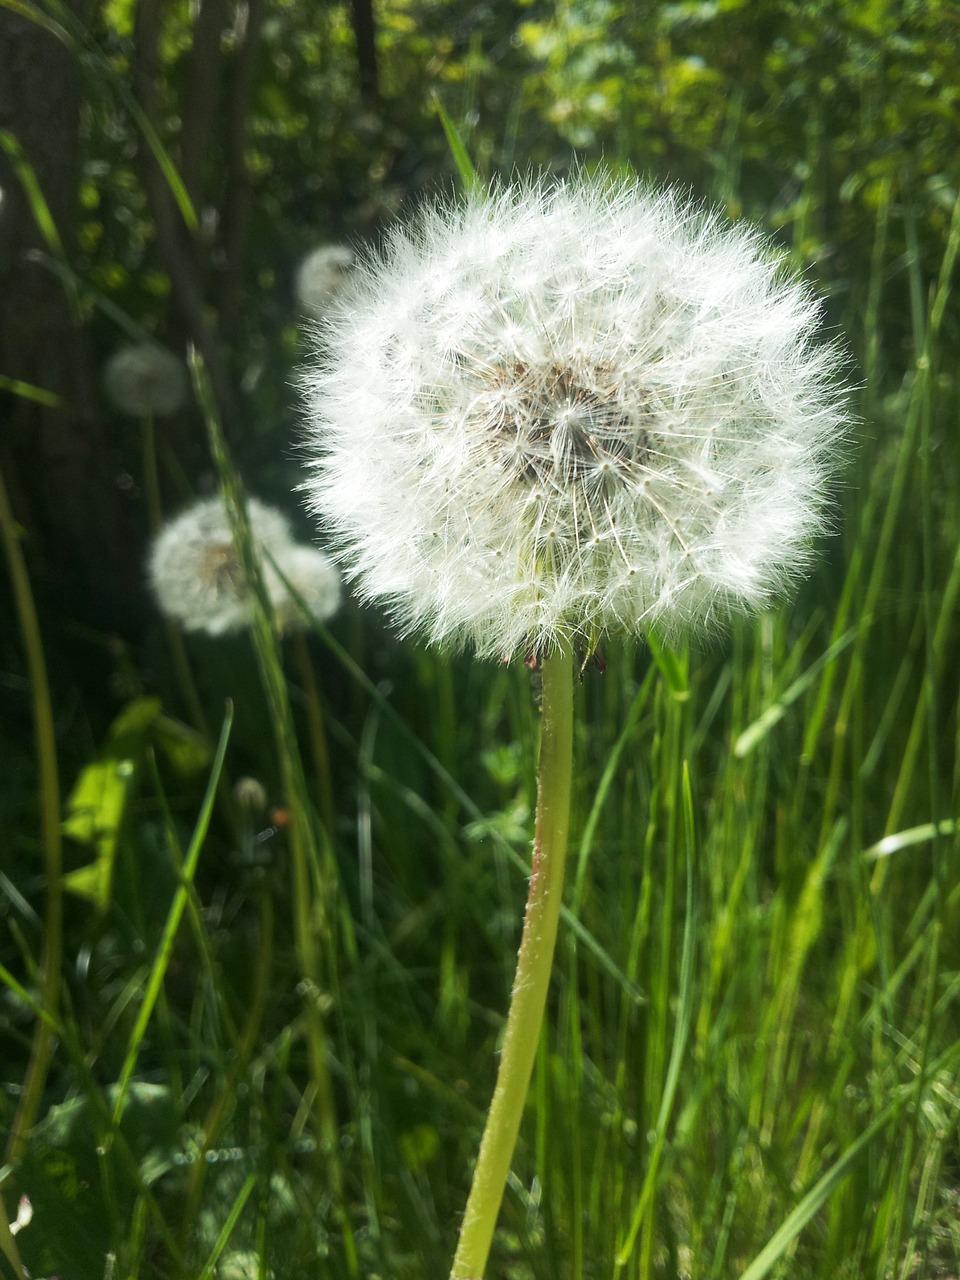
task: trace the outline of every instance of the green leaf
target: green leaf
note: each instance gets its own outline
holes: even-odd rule
[[[878,842],[866,849],[861,855],[864,859],[873,861],[888,857],[901,850],[923,843],[934,841],[939,837],[951,836],[960,831],[960,820],[945,820],[938,823],[928,823],[886,836]]]
[[[873,1139],[884,1129],[898,1109],[899,1102],[886,1108],[821,1178],[788,1216],[754,1260],[742,1274],[739,1280],[762,1280],[780,1259],[798,1234],[820,1210],[849,1171],[851,1166]]]
[[[170,905],[160,944],[155,956],[137,1018],[130,1035],[113,1105],[113,1122],[118,1124],[122,1116],[142,1040],[157,1000],[171,957],[181,918],[186,908],[192,883],[211,817],[217,788],[223,767],[233,719],[233,706],[228,703],[221,733],[205,794],[181,871],[181,882]]]
[[[92,763],[83,769],[67,801],[67,816],[63,824],[64,833],[77,841],[94,847],[95,859],[93,863],[65,875],[63,883],[67,890],[93,900],[99,908],[104,909],[109,901],[119,833],[136,770],[134,760],[109,757]]]
[[[94,862],[65,875],[63,883],[68,891],[90,899],[102,910],[109,904],[119,837],[129,798],[145,751],[150,743],[152,731],[160,716],[161,704],[158,698],[139,698],[128,704],[112,724],[103,750],[98,758],[82,770],[67,800],[67,815],[63,823],[63,832],[80,843],[92,846],[95,852]]]
[[[179,775],[189,777],[198,773],[208,766],[211,760],[211,749],[205,738],[198,732],[182,722],[165,715],[158,715],[152,727],[152,741]]]
[[[35,5],[31,4],[26,0],[0,0],[0,6],[18,14],[46,30],[67,45],[72,48],[73,42],[67,31]]]

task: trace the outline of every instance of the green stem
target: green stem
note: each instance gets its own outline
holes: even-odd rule
[[[142,475],[146,500],[149,525],[151,533],[155,535],[161,528],[163,521],[163,510],[160,490],[156,451],[156,443],[154,417],[146,414],[140,421],[141,459]]]
[[[151,536],[155,537],[163,526],[163,509],[157,460],[155,421],[152,415],[145,415],[140,421],[141,461],[142,478]],[[182,636],[175,626],[165,616],[164,621],[167,642],[186,707],[194,726],[207,741],[211,741],[211,733],[192,674]]]
[[[307,726],[318,787],[321,816],[329,834],[333,832],[335,821],[335,811],[328,745],[325,731],[323,710],[309,649],[303,632],[297,629],[292,638],[292,644],[304,694]]]
[[[40,798],[42,841],[46,887],[42,973],[42,1006],[53,1017],[57,1016],[60,1001],[63,919],[61,816],[59,777],[53,712],[40,628],[14,515],[4,481],[0,474],[0,535],[10,572],[32,690]],[[17,1159],[23,1152],[27,1135],[39,1110],[53,1049],[54,1037],[49,1022],[41,1018],[35,1029],[29,1064],[7,1144],[6,1160]]]
[[[495,1090],[490,1106],[451,1273],[450,1280],[482,1280],[513,1155],[538,1044],[548,988],[562,900],[563,877],[569,826],[572,756],[573,658],[569,652],[558,652],[543,660],[542,726],[535,840],[528,898],[519,955]]]
[[[319,1148],[328,1161],[328,1177],[341,1230],[348,1274],[359,1277],[359,1262],[351,1223],[344,1201],[344,1185],[334,1093],[328,1062],[328,1041],[323,1006],[326,989],[320,945],[327,947],[326,973],[332,986],[336,980],[332,909],[336,890],[335,867],[327,833],[314,822],[281,658],[279,632],[250,529],[241,482],[228,451],[216,405],[200,355],[191,352],[190,363],[197,398],[206,419],[213,457],[223,486],[233,537],[253,600],[252,638],[261,680],[268,703],[277,752],[282,789],[290,814],[290,844],[293,881],[294,939],[303,979],[304,1021],[312,1079]]]

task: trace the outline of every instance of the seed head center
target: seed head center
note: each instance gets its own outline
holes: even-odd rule
[[[212,544],[205,548],[199,568],[199,576],[217,593],[233,593],[243,585],[243,574],[232,542]]]
[[[652,414],[646,399],[633,395],[628,403],[608,370],[590,367],[578,370],[556,363],[540,368],[520,362],[498,371],[497,410],[490,425],[501,447],[503,461],[519,478],[534,483],[546,483],[553,489],[590,484],[602,486],[632,472],[650,456],[650,440],[647,430]]]

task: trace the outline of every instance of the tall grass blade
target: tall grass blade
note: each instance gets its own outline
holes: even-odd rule
[[[482,191],[483,183],[471,160],[454,122],[444,108],[439,96],[435,93],[433,97],[435,109],[440,120],[453,158],[465,190],[469,196]]]
[[[655,1189],[669,1124],[677,1094],[683,1058],[693,1017],[694,961],[699,921],[696,880],[699,864],[699,848],[689,764],[684,760],[682,779],[682,816],[686,882],[684,929],[681,951],[680,978],[672,1045],[648,1165],[626,1237],[616,1259],[618,1266],[623,1267],[628,1263]]]
[[[112,1115],[113,1126],[118,1125],[123,1112],[128,1088],[134,1071],[142,1040],[161,989],[170,960],[182,916],[188,905],[190,890],[210,822],[233,721],[233,705],[228,703],[206,790],[183,865],[180,884],[174,895],[148,979],[143,999],[130,1037],[118,1081]]]
[[[762,1280],[785,1254],[796,1237],[826,1203],[839,1184],[849,1172],[852,1165],[897,1113],[900,1107],[899,1101],[888,1106],[817,1182],[789,1215],[761,1251],[740,1276],[739,1280]]]
[[[196,1280],[209,1280],[213,1277],[220,1258],[230,1238],[250,1195],[256,1186],[257,1178],[254,1172],[247,1176],[236,1197],[226,1220],[215,1242],[207,1261],[198,1276]]]

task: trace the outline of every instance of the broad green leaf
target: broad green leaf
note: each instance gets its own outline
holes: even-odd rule
[[[131,785],[136,771],[134,761],[110,756],[84,767],[67,801],[67,816],[63,824],[64,833],[80,843],[94,846],[95,862],[64,876],[64,888],[91,899],[104,909],[109,901],[118,838]]]
[[[182,722],[165,715],[158,715],[152,726],[152,741],[178,774],[185,776],[195,775],[208,766],[211,760],[211,748],[201,734]]]
[[[129,703],[112,723],[101,756],[82,770],[67,800],[67,815],[63,824],[64,833],[80,843],[92,846],[95,854],[94,862],[65,875],[64,886],[67,890],[94,901],[101,910],[107,906],[110,897],[119,836],[128,800],[138,772],[138,765],[150,740],[151,732],[160,715],[161,703],[157,698],[140,698]]]

